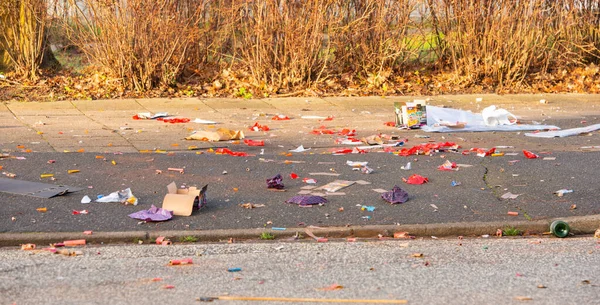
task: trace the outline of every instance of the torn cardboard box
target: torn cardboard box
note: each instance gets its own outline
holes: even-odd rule
[[[168,192],[164,198],[162,208],[173,212],[173,215],[182,216],[190,216],[194,207],[201,208],[206,205],[206,196],[207,184],[199,190],[197,187],[181,188],[177,188],[175,182],[173,182],[167,186]]]

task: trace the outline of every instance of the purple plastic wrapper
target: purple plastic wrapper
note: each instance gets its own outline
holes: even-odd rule
[[[169,220],[172,218],[172,212],[161,208],[157,208],[156,206],[152,205],[150,209],[146,210],[139,211],[128,215],[130,217],[136,219],[147,221],[152,221],[157,222]]]
[[[391,191],[382,194],[381,197],[388,202],[392,204],[402,203],[407,202],[409,198],[408,193],[396,185],[395,185]]]
[[[271,178],[266,180],[268,188],[283,189],[284,187],[282,180],[283,179],[281,175],[279,174],[277,174],[277,175]]]
[[[307,196],[298,195],[300,196],[295,196],[286,201],[286,203],[294,203],[303,206],[320,204],[328,202],[326,198],[319,196],[305,195]]]

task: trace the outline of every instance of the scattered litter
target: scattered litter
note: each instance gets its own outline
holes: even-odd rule
[[[374,172],[375,171],[371,168],[367,166],[363,166],[365,167],[360,168],[360,171],[365,174],[370,174]]]
[[[175,182],[171,182],[167,187],[168,192],[163,199],[162,209],[171,211],[173,215],[180,216],[190,216],[194,208],[199,209],[205,207],[207,203],[206,193],[208,185],[203,186],[200,190],[196,187],[182,188],[177,188]]]
[[[309,173],[309,175],[316,176],[340,176],[340,174],[336,173],[319,172],[314,172],[316,173]]]
[[[182,174],[184,174],[184,169],[182,168],[168,168],[168,171],[174,171],[178,172]]]
[[[512,216],[518,216],[519,214],[518,212],[510,211],[507,213],[507,215]]]
[[[556,157],[545,157],[541,160],[549,161],[553,161],[556,160]]]
[[[67,247],[76,246],[81,246],[86,245],[86,240],[84,239],[80,239],[76,240],[67,240],[63,241],[62,245]]]
[[[298,152],[298,153],[307,151],[311,149],[312,148],[307,148],[307,149],[302,146],[304,145],[302,145],[298,146],[296,149],[290,150],[288,151],[293,152]]]
[[[298,179],[299,177],[297,174],[292,172],[291,174],[290,172],[290,178],[293,179]]]
[[[189,136],[184,139],[188,140],[211,141],[211,142],[222,141],[236,140],[240,140],[245,138],[243,131],[237,130],[231,130],[224,128],[220,128],[215,131],[197,131],[193,133]]]
[[[377,188],[379,189],[371,189],[374,191],[378,193],[385,193],[389,192],[388,190]]]
[[[332,193],[337,191],[343,188],[350,186],[355,183],[355,181],[337,180],[334,181],[329,183],[316,189],[317,190],[324,190]]]
[[[128,188],[123,190],[114,192],[106,196],[97,199],[96,202],[108,203],[109,202],[118,202],[127,205],[129,204],[136,205],[138,204],[138,200],[132,193],[130,188]]]
[[[434,208],[434,212],[437,212],[438,211],[438,207],[434,204],[430,204],[430,206]]]
[[[244,143],[248,146],[264,146],[264,140],[259,140],[243,139]]]
[[[85,231],[83,231],[83,234],[86,235],[92,235],[93,233],[93,231],[89,230]]]
[[[555,130],[543,132],[531,133],[525,133],[525,136],[542,138],[565,137],[577,135],[586,133],[590,133],[597,130],[600,130],[600,124],[591,125],[586,127],[575,128],[562,130]]]
[[[500,120],[493,114],[487,117],[487,121],[490,125],[486,124],[483,115],[461,110],[431,106],[427,106],[427,126],[422,126],[421,129],[427,132],[458,132],[481,131],[513,131],[536,130],[547,130],[560,129],[556,126],[550,125],[536,125],[516,124],[512,121],[517,118],[506,113],[506,121],[503,114],[500,115]],[[503,125],[499,123],[508,123],[513,125]],[[459,122],[462,124],[455,124]]]
[[[247,209],[251,209],[264,207],[267,205],[263,204],[259,204],[247,203],[243,203],[245,204],[240,204],[240,206]]]
[[[217,122],[208,120],[205,120],[197,118],[193,121],[192,121],[193,123],[204,124],[218,124]]]
[[[305,116],[301,116],[302,119],[309,119],[324,120],[330,117],[317,116],[313,115],[307,115]]]
[[[161,121],[165,123],[175,124],[178,123],[186,123],[190,122],[190,119],[188,118],[157,118],[157,121]]]
[[[186,259],[176,260],[171,260],[169,261],[169,265],[173,266],[178,265],[191,265],[193,264],[193,260],[190,258]]]
[[[286,115],[275,115],[277,116],[273,116],[272,119],[273,120],[290,120],[290,118]]]
[[[29,251],[30,250],[34,250],[36,249],[36,245],[34,244],[28,243],[30,244],[22,244],[21,246],[21,250]]]
[[[362,205],[361,208],[362,211],[374,212],[376,208],[375,206],[370,206]]]
[[[74,169],[72,170],[68,170],[68,172],[67,170],[68,174],[79,173],[80,171],[81,170]]]
[[[570,232],[570,227],[568,223],[564,221],[560,220],[556,220],[551,223],[550,227],[550,231],[556,236],[560,238],[563,238],[568,236]]]
[[[327,238],[321,237],[317,237],[312,231],[307,228],[306,227],[305,232],[306,234],[317,241],[318,242],[327,242],[328,240]]]
[[[510,192],[508,192],[504,194],[500,197],[503,199],[515,199],[522,194],[513,194]]]
[[[284,185],[282,181],[283,177],[279,174],[277,174],[277,175],[273,177],[266,180],[267,186],[267,188],[282,189],[284,188]]]
[[[362,185],[369,185],[372,183],[367,181],[362,180],[358,180],[354,182],[357,184]]]
[[[228,268],[227,271],[230,272],[238,272],[242,271],[242,268],[236,267],[234,268]]]
[[[318,205],[323,204],[328,202],[326,198],[320,196],[308,195],[298,195],[300,196],[295,196],[287,200],[286,203],[293,203],[302,206]]]
[[[249,154],[245,152],[241,152],[231,151],[230,149],[224,148],[218,148],[215,152],[216,155],[228,155],[238,157],[245,157],[250,156]]]
[[[138,113],[135,115],[133,117],[134,120],[151,119],[155,119],[169,116],[167,112],[161,112],[154,114],[153,114],[149,112],[141,112],[143,113]]]
[[[368,162],[351,161],[348,160],[346,163],[348,166],[360,168],[361,167],[367,166]]]
[[[86,195],[81,199],[81,203],[82,203],[86,204],[91,202],[92,201],[90,197]]]
[[[571,189],[563,189],[559,190],[553,193],[555,194],[559,197],[561,197],[565,195],[563,194],[572,193],[573,193],[573,190]]]
[[[401,169],[404,170],[411,170],[411,162],[408,162],[405,166],[401,166]]]
[[[451,186],[455,187],[456,186],[460,186],[461,184],[461,182],[458,182],[453,180],[451,183]]]
[[[448,160],[446,160],[445,163],[439,166],[438,165],[438,170],[445,171],[456,171],[459,169],[456,163]]]
[[[172,244],[171,241],[164,236],[160,236],[156,238],[155,242],[157,245],[161,245],[165,246],[166,245],[170,245]]]
[[[383,141],[378,135],[373,135],[361,139],[362,141],[363,142],[368,145],[383,145],[384,142]]]
[[[137,212],[127,215],[133,219],[137,219],[149,222],[157,222],[169,220],[172,218],[173,214],[171,211],[161,208],[157,208],[156,206],[152,205],[150,209]]]
[[[499,109],[494,105],[490,105],[492,106],[487,107],[482,110],[482,115],[484,123],[488,126],[508,125],[512,125],[517,123],[517,117],[510,113],[504,109]]]
[[[249,126],[249,130],[254,131],[268,131],[271,129],[266,125],[262,125],[257,122],[255,122],[255,124],[250,127]]]
[[[89,211],[87,210],[72,210],[72,215],[85,215],[89,213]]]
[[[408,193],[396,185],[395,185],[391,191],[387,191],[381,195],[381,199],[382,198],[391,204],[404,203],[408,201],[409,197]]]
[[[422,184],[429,182],[429,179],[425,177],[421,176],[417,174],[412,174],[408,179],[404,178],[401,179],[406,183],[409,184],[419,185]]]
[[[526,158],[531,159],[539,158],[539,155],[538,155],[526,150],[523,150],[523,154],[524,154]]]
[[[54,249],[54,251],[50,251],[56,254],[60,254],[66,256],[76,256],[83,255],[83,252],[78,250],[68,250],[64,249],[58,250]]]
[[[312,178],[303,178],[303,182],[309,184],[316,184],[317,182],[317,180]]]
[[[55,196],[59,196],[82,190],[83,188],[60,185],[47,184],[43,183],[25,181],[6,178],[0,178],[0,192],[4,192],[13,194],[26,195],[43,198],[51,198]]]
[[[413,239],[416,237],[414,236],[409,235],[409,232],[404,232],[404,231],[402,232],[395,232],[393,236],[396,239]]]

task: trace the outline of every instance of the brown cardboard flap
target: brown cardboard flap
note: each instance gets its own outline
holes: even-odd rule
[[[164,198],[162,208],[168,210],[173,211],[173,215],[182,216],[190,216],[192,213],[194,203],[196,196],[191,195],[173,194],[167,194]]]

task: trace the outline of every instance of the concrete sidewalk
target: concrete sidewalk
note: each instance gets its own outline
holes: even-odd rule
[[[320,98],[314,97],[249,100],[239,99],[142,99],[46,102],[13,102],[0,104],[0,148],[4,151],[21,151],[23,146],[37,152],[58,152],[83,150],[87,152],[137,152],[151,150],[181,151],[191,145],[206,148],[220,144],[183,140],[194,130],[203,129],[207,126],[193,123],[181,124],[167,124],[151,120],[133,120],[132,116],[139,112],[167,112],[171,115],[193,119],[197,118],[220,122],[216,127],[244,130],[250,136],[247,128],[258,121],[269,126],[272,130],[269,136],[273,141],[294,142],[304,139],[311,140],[307,135],[313,128],[323,125],[356,129],[363,136],[379,132],[403,134],[392,127],[383,126],[384,122],[394,120],[394,102],[411,101],[416,98],[429,99],[428,103],[478,112],[490,105],[506,108],[524,120],[536,120],[554,124],[563,128],[581,127],[580,121],[586,116],[587,125],[599,122],[590,116],[600,116],[600,95],[571,94],[539,95],[463,95],[424,97],[337,97]],[[316,120],[302,120],[300,116],[335,116],[332,122],[320,122]],[[286,114],[293,119],[289,121],[270,121],[271,117],[276,114]],[[541,99],[548,100],[549,104],[540,104]],[[405,134],[409,136],[418,132],[412,131]],[[482,102],[476,102],[476,98],[481,98]],[[334,145],[323,142],[325,146]]]

